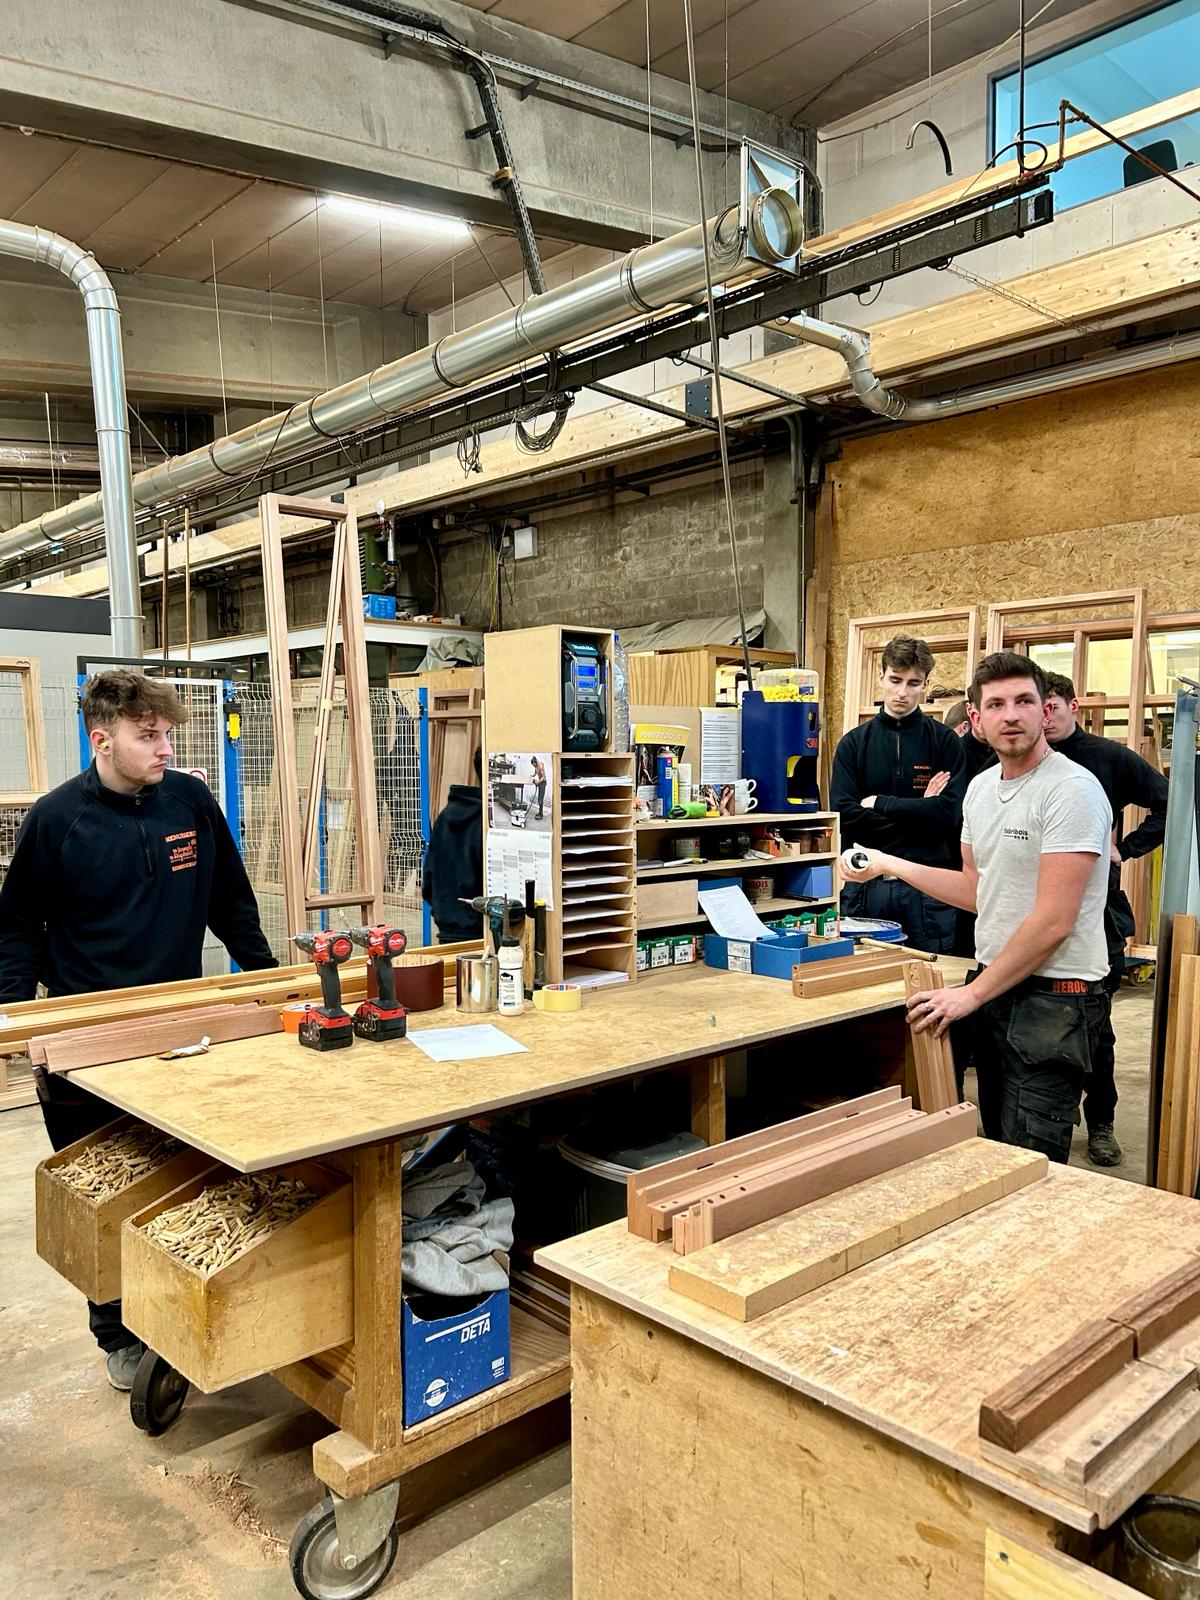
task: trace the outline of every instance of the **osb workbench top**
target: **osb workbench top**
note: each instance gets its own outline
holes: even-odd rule
[[[672,1249],[632,1236],[622,1221],[544,1248],[536,1258],[582,1288],[765,1375],[933,1459],[1087,1533],[1098,1521],[1086,1508],[982,1458],[978,1438],[979,1401],[1027,1364],[1038,1360],[1080,1325],[1194,1259],[1200,1246],[1200,1202],[1079,1170],[1052,1164],[1049,1177],[775,1311],[743,1324],[671,1291],[666,1284]],[[1149,1485],[1116,1485],[1114,1520]]]
[[[638,982],[585,991],[580,1012],[554,1015],[528,1008],[520,1018],[460,1015],[453,1006],[409,1017],[412,1029],[441,1028],[488,1021],[527,1047],[529,1052],[476,1061],[434,1063],[407,1041],[373,1044],[357,1039],[351,1049],[322,1054],[301,1047],[293,1035],[279,1034],[213,1046],[203,1057],[167,1062],[153,1057],[81,1070],[70,1075],[89,1090],[237,1169],[247,1172],[448,1124],[496,1109],[562,1094],[641,1071],[731,1051],[803,1031],[894,1009],[903,1002],[903,984],[896,982],[814,999],[798,999],[786,981],[720,972],[699,966],[642,977]],[[957,979],[967,964],[943,957],[940,964],[947,980]]]

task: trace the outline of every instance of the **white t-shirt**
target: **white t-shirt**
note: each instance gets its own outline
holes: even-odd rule
[[[999,765],[984,770],[970,783],[964,800],[962,842],[971,847],[978,872],[976,946],[977,959],[986,965],[994,961],[1035,905],[1041,855],[1087,851],[1096,855],[1074,928],[1035,974],[1044,977],[1100,980],[1109,968],[1104,930],[1104,910],[1108,892],[1112,813],[1103,790],[1095,775],[1053,750],[1035,769],[1012,780],[1002,780]]]

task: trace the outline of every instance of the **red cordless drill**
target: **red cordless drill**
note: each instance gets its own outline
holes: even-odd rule
[[[349,1047],[353,1042],[353,1030],[350,1016],[342,1006],[340,978],[337,968],[352,955],[354,946],[349,933],[337,931],[303,932],[294,936],[295,944],[312,957],[320,980],[324,1004],[319,1007],[310,1004],[305,1009],[298,1031],[300,1045],[321,1051]]]
[[[353,1031],[364,1039],[379,1041],[405,1036],[407,1012],[396,997],[392,959],[404,952],[407,942],[406,934],[400,929],[378,925],[374,927],[361,926],[349,930],[349,937],[366,952],[375,974],[377,996],[366,1000],[357,1008],[353,1021]]]

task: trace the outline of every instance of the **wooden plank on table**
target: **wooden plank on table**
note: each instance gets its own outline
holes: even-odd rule
[[[951,1045],[948,1033],[936,1038],[931,1028],[911,1033],[915,1061],[920,1109],[929,1112],[941,1110],[957,1104],[959,1098]],[[918,960],[904,963],[904,976],[907,996],[944,987],[943,973]]]
[[[1195,1318],[1200,1317],[1200,1262],[1178,1269],[1137,1295],[1106,1312],[1107,1320],[1130,1329],[1135,1337],[1137,1355],[1143,1356]]]
[[[1176,1052],[1179,1020],[1178,1001],[1181,968],[1184,955],[1195,955],[1200,949],[1200,924],[1195,916],[1175,914],[1173,918],[1170,960],[1167,980],[1168,984],[1167,1018],[1163,1056],[1163,1078],[1159,1120],[1159,1139],[1156,1181],[1159,1188],[1171,1188],[1173,1153],[1173,1122],[1178,1110],[1175,1103],[1179,1090],[1176,1081]]]
[[[786,1137],[815,1129],[826,1128],[880,1106],[899,1107],[902,1098],[899,1086],[893,1085],[798,1117],[659,1164],[650,1169],[630,1173],[627,1179],[627,1202],[631,1230],[648,1237],[649,1220],[644,1211],[651,1190],[662,1191],[662,1186],[678,1179],[701,1174],[723,1160],[752,1155]]]
[[[1044,1155],[976,1138],[906,1164],[674,1262],[668,1274],[671,1289],[742,1322],[748,1322],[1046,1176],[1048,1161]]]
[[[648,1193],[643,1203],[649,1208],[650,1233],[642,1235],[657,1243],[671,1234],[674,1217],[706,1197],[793,1166],[796,1161],[815,1153],[825,1154],[853,1144],[868,1133],[905,1125],[920,1117],[907,1099],[865,1111],[853,1118],[783,1138],[776,1144],[765,1146],[752,1156],[730,1157],[693,1178],[676,1179]]]
[[[847,1146],[801,1159],[789,1168],[738,1185],[734,1191],[711,1196],[674,1218],[672,1238],[675,1253],[685,1255],[817,1199],[976,1135],[977,1115],[975,1106],[965,1104],[923,1116],[900,1126],[867,1133]]]
[[[30,1060],[36,1065],[44,1065],[52,1072],[63,1072],[134,1059],[195,1044],[205,1035],[212,1044],[252,1038],[283,1031],[279,1007],[245,1004],[212,1008],[199,1008],[183,1016],[159,1017],[81,1029],[30,1039]]]
[[[1200,1393],[1194,1361],[1177,1357],[1130,1362],[1016,1454],[982,1439],[980,1447],[983,1458],[1093,1511],[1102,1525],[1109,1525],[1122,1507],[1155,1484],[1164,1472],[1188,1451],[1200,1435]]]
[[[1017,1453],[1134,1358],[1136,1341],[1130,1329],[1098,1319],[1083,1325],[1036,1363],[1019,1371],[1009,1383],[985,1397],[979,1409],[979,1439]]]
[[[1140,1600],[1139,1594],[1124,1584],[1061,1552],[1052,1549],[1034,1550],[1008,1534],[988,1529],[986,1536],[984,1583],[984,1600]]]
[[[1200,1169],[1200,956],[1185,955],[1181,963],[1178,1002],[1179,1015],[1176,1043],[1176,1075],[1178,1090],[1176,1097],[1173,1133],[1175,1152],[1172,1188],[1189,1199],[1195,1197]]]
[[[821,964],[811,963],[796,966],[793,970],[793,993],[802,998],[810,998],[826,994],[839,993],[900,980],[904,974],[905,963],[899,959],[891,960],[857,960],[852,967],[840,971],[827,973],[821,970]]]

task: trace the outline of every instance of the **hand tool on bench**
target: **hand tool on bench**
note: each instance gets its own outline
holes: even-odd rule
[[[365,952],[374,975],[376,994],[363,1001],[355,1011],[352,1024],[354,1034],[371,1042],[405,1037],[407,1025],[407,1011],[397,998],[392,960],[406,949],[407,935],[400,929],[381,924],[373,927],[359,926],[349,930],[349,938]]]
[[[471,898],[461,897],[463,903],[485,918],[484,955],[497,957],[502,937],[508,933],[519,933],[525,918],[525,906],[518,900],[509,900],[500,895],[485,896],[481,895]]]
[[[323,1006],[307,1005],[298,1029],[299,1042],[303,1046],[321,1051],[348,1047],[353,1043],[354,1033],[350,1016],[342,1006],[340,977],[337,968],[352,956],[354,944],[349,933],[342,931],[303,932],[293,936],[296,945],[312,957],[321,985]]]

